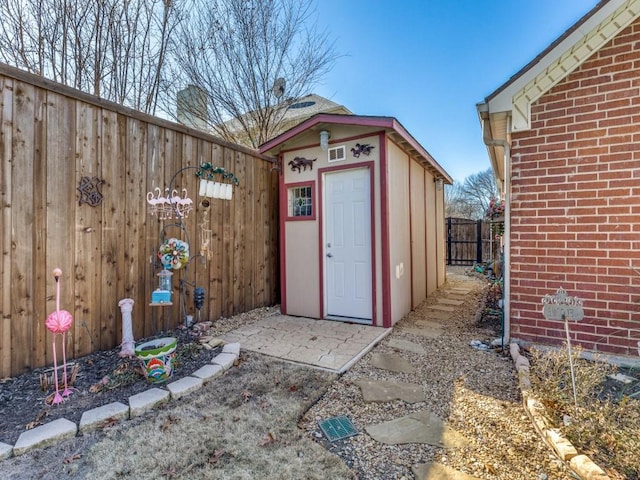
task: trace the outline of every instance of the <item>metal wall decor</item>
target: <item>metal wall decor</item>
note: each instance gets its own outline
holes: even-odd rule
[[[160,188],[156,187],[153,192],[148,192],[146,196],[147,202],[150,206],[150,213],[152,217],[157,215],[160,220],[169,220],[174,218],[187,218],[193,207],[193,201],[187,197],[187,188],[182,189],[182,197],[178,195],[178,191],[174,188],[170,194],[169,188],[165,188],[165,195],[163,196]]]
[[[313,164],[318,158],[311,159],[307,159],[303,157],[295,157],[294,159],[288,162],[289,166],[290,166],[292,171],[297,170],[300,174],[302,170],[306,171],[308,166],[313,171]]]
[[[99,206],[102,202],[103,196],[101,192],[101,186],[105,181],[96,177],[81,177],[80,183],[77,189],[80,193],[79,205],[85,203],[93,207]]]
[[[354,157],[358,158],[362,154],[369,156],[371,152],[371,151],[376,147],[369,144],[358,144],[360,143],[356,144],[354,148],[351,148],[351,151]]]

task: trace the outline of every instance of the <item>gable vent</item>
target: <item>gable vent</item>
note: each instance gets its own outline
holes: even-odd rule
[[[346,158],[346,147],[344,146],[338,146],[340,147],[329,148],[328,151],[328,161],[331,162],[339,161],[347,159]]]

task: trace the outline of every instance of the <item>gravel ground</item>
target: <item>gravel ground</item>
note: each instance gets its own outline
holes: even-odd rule
[[[479,351],[469,345],[473,339],[487,343],[496,336],[495,328],[478,326],[475,316],[481,306],[487,282],[479,276],[466,276],[463,267],[448,270],[448,287],[471,286],[473,291],[462,306],[457,307],[450,320],[434,320],[445,325],[445,333],[435,340],[403,333],[403,329],[411,327],[420,319],[430,320],[427,307],[437,302],[442,291],[431,296],[413,312],[399,322],[389,336],[332,385],[326,393],[305,415],[299,424],[310,436],[343,459],[361,479],[413,479],[411,467],[419,463],[438,462],[481,479],[544,480],[573,478],[567,469],[538,437],[523,409],[511,358],[496,351]],[[368,425],[394,419],[414,412],[430,410],[449,422],[451,426],[469,439],[469,446],[462,449],[447,450],[423,444],[385,445],[375,441],[363,431]],[[426,395],[426,402],[407,404],[401,401],[386,403],[364,403],[359,388],[352,382],[363,379],[394,380],[421,384]],[[347,415],[359,431],[359,435],[331,443],[327,442],[317,425],[317,421],[337,415]],[[417,367],[418,373],[410,374],[389,372],[370,365],[371,353],[393,353],[404,358]],[[393,337],[406,339],[424,346],[427,355],[392,349],[386,345]]]

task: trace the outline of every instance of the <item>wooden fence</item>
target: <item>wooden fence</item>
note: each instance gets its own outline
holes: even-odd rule
[[[490,222],[481,220],[475,220],[447,217],[445,221],[445,228],[447,236],[447,265],[471,265],[491,261],[495,258],[499,245],[492,237]]]
[[[157,286],[152,260],[158,250],[163,222],[149,215],[146,193],[157,187],[164,189],[178,170],[208,162],[234,173],[239,181],[231,201],[213,200],[209,209],[195,208],[185,221],[192,257],[200,250],[200,226],[204,216],[210,216],[212,259],[193,258],[187,272],[177,270],[175,276],[207,290],[201,318],[213,320],[277,302],[278,286],[277,175],[270,160],[249,149],[233,145],[179,125],[136,112],[0,64],[0,249],[2,253],[0,283],[0,378],[52,363],[52,335],[45,329],[45,319],[55,308],[55,283],[51,271],[56,267],[63,269],[61,307],[74,315],[74,323],[67,337],[67,351],[70,358],[117,346],[121,341],[121,315],[117,303],[122,298],[134,299],[133,320],[135,338],[152,334],[152,317],[165,315],[172,329],[182,321],[176,292],[173,307],[149,307],[151,293]],[[100,178],[103,200],[98,207],[80,203],[79,183],[83,177]],[[174,188],[186,188],[195,205],[199,202],[195,169],[188,169],[176,177]],[[193,310],[192,289],[187,289],[187,310]],[[168,236],[184,237],[182,231],[167,229]]]

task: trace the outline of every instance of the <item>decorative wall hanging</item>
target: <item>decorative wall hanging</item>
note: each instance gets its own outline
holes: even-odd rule
[[[223,167],[214,167],[209,163],[203,163],[196,172],[196,176],[200,177],[199,192],[199,196],[218,199],[231,200],[233,193],[233,185],[237,186],[240,183],[232,172],[227,172]],[[221,181],[215,181],[217,175]]]
[[[308,165],[311,171],[313,169],[313,164],[318,158],[311,159],[307,159],[303,157],[296,157],[288,163],[291,167],[292,172],[293,171],[297,170],[300,174],[302,170],[306,171]]]
[[[147,192],[147,202],[150,206],[150,214],[153,216],[157,215],[160,220],[169,220],[173,218],[187,218],[193,207],[193,201],[187,197],[187,189],[182,189],[183,196],[181,198],[175,188],[169,195],[169,188],[165,188],[165,196],[161,196],[161,189],[156,187],[154,192]]]
[[[200,232],[201,236],[200,241],[200,254],[208,260],[210,260],[212,255],[211,246],[212,231],[209,225],[210,221],[209,216],[210,215],[206,214],[202,216],[202,220],[200,223]]]
[[[102,202],[103,198],[101,191],[101,185],[105,182],[97,177],[82,177],[78,186],[77,189],[80,193],[79,205],[85,203],[93,207],[99,206]]]
[[[371,151],[376,147],[369,144],[359,144],[359,143],[355,145],[355,148],[351,148],[351,151],[354,157],[358,158],[362,154],[369,156],[371,152]]]
[[[168,238],[161,246],[158,252],[158,257],[164,268],[168,270],[178,270],[188,263],[189,259],[189,244],[183,241],[175,238]]]

